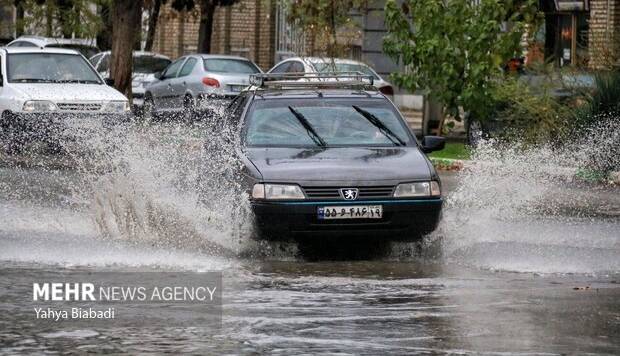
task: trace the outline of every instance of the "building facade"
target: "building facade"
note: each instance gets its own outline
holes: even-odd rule
[[[276,28],[275,24],[276,12],[275,0],[242,0],[234,5],[215,8],[211,48],[212,53],[237,55],[245,57],[255,62],[263,69],[269,69],[274,62],[275,56],[275,40]],[[161,53],[173,58],[190,53],[195,53],[197,49],[200,17],[199,8],[189,12],[185,11],[179,12],[171,8],[170,1],[162,8],[159,19],[153,47],[153,51]]]

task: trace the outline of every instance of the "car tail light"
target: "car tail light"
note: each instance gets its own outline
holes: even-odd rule
[[[394,91],[392,86],[388,85],[386,86],[382,86],[384,87],[379,88],[379,91],[385,95],[389,95],[392,96],[394,95]]]
[[[213,87],[218,88],[220,87],[220,84],[218,80],[213,78],[208,77],[204,77],[202,80],[202,82],[204,85]]]

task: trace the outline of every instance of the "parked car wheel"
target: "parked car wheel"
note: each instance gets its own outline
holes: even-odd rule
[[[153,120],[153,116],[154,104],[153,99],[148,93],[145,97],[141,115],[142,119],[143,122],[148,124],[149,123]]]
[[[183,101],[183,117],[184,121],[188,122],[192,122],[194,119],[196,115],[196,104],[195,100],[190,94],[186,94]]]

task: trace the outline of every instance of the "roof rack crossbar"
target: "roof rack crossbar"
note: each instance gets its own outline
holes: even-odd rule
[[[374,77],[360,72],[332,72],[320,73],[297,72],[293,73],[264,73],[250,75],[250,84],[259,87],[294,87],[298,88],[317,87],[335,87],[358,86],[372,86],[374,83]]]

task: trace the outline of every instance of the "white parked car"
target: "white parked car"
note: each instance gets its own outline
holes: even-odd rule
[[[125,96],[105,83],[86,58],[75,50],[26,47],[19,48],[0,48],[0,141],[13,147],[18,148],[27,143],[38,140],[45,141],[51,131],[65,125],[64,120],[98,120],[102,122],[113,122],[126,119],[129,113],[129,103]]]
[[[373,77],[373,85],[382,93],[391,98],[394,94],[393,86],[374,71],[371,67],[364,63],[357,61],[348,59],[334,58],[308,57],[290,57],[276,64],[267,72],[276,74],[283,73],[310,73],[359,72]]]
[[[139,109],[143,106],[144,100],[145,89],[151,82],[156,81],[155,74],[164,70],[172,61],[167,57],[156,53],[140,51],[133,51],[133,58],[132,85],[132,103],[135,108]],[[97,54],[89,59],[92,64],[102,77],[109,78],[111,54],[110,50]]]

